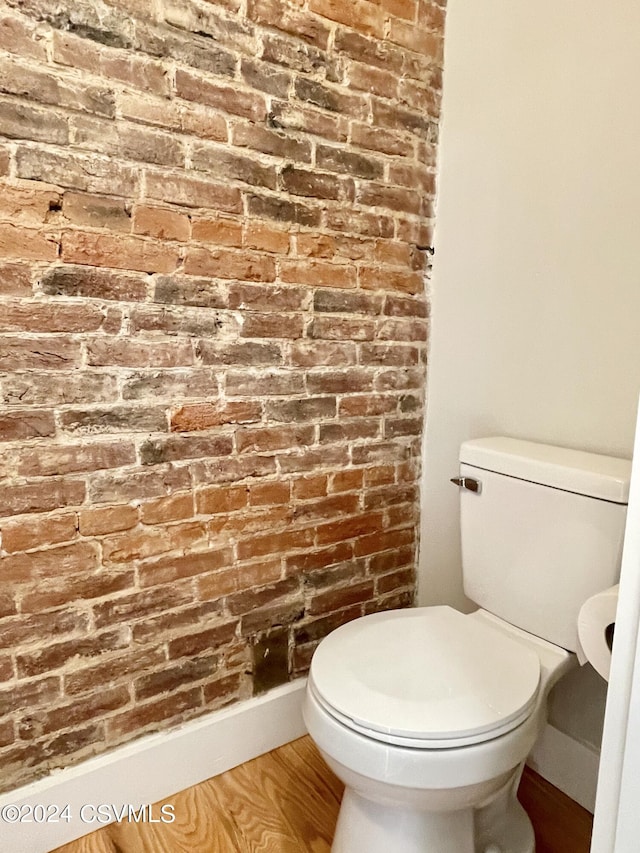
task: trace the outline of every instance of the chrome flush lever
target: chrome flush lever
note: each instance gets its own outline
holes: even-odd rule
[[[481,481],[468,477],[454,477],[450,481],[461,488],[475,493],[480,494],[482,490],[482,485]]]

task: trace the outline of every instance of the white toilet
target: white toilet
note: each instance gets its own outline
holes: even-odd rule
[[[333,853],[533,853],[535,846],[531,823],[515,797],[522,767],[545,722],[549,689],[576,663],[578,610],[587,598],[618,581],[630,474],[630,461],[506,438],[487,438],[464,443],[460,455],[461,532],[465,593],[482,608],[467,616],[445,605],[392,611],[362,617],[340,627],[321,642],[312,660],[304,708],[306,727],[329,766],[346,786],[332,849]]]

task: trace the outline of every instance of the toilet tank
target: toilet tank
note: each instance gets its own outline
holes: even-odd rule
[[[501,437],[466,441],[460,449],[460,477],[478,482],[477,492],[473,482],[461,485],[461,533],[464,588],[466,595],[484,609],[518,627],[573,652],[577,647],[577,620],[579,608],[592,595],[616,583],[619,578],[631,465],[628,460]]]

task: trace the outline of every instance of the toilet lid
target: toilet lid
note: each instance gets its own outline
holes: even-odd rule
[[[512,729],[528,716],[535,701],[540,677],[539,657],[533,650],[495,629],[446,606],[435,606],[373,614],[343,625],[324,639],[314,654],[310,674],[310,688],[325,708],[346,724],[373,737],[390,742],[431,748],[463,745],[489,739]]]

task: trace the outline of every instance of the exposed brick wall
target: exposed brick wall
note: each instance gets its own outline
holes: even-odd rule
[[[305,672],[314,646],[328,630],[362,613],[412,602],[428,314],[424,291],[431,234],[445,0],[7,0],[0,5],[0,758],[4,790],[144,733],[173,725]]]

